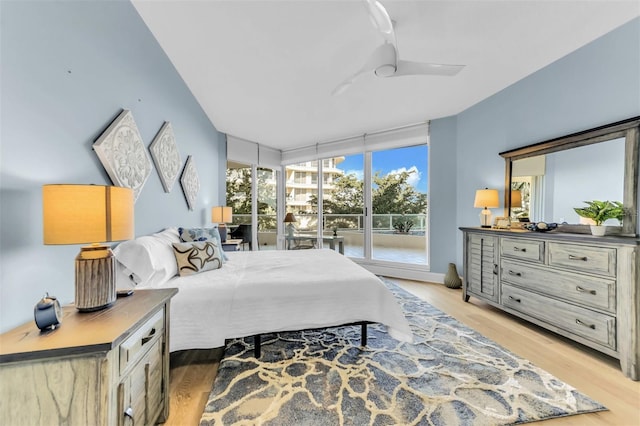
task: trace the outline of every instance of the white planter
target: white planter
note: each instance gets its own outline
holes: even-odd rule
[[[590,227],[592,235],[597,236],[604,236],[606,232],[606,226],[602,225],[590,225]]]

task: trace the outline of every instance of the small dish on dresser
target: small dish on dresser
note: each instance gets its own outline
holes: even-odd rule
[[[559,224],[555,223],[539,222],[535,223],[533,222],[525,225],[525,229],[536,232],[545,232],[553,230],[557,228]]]

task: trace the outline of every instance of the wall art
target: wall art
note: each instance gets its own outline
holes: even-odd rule
[[[95,151],[111,180],[114,185],[129,188],[134,191],[134,201],[138,197],[151,172],[152,164],[136,124],[130,111],[125,109],[118,116],[100,136],[93,145]]]
[[[171,192],[176,179],[180,171],[181,163],[181,158],[176,145],[174,133],[170,122],[165,122],[150,145],[149,149],[159,175],[164,191],[167,193]]]
[[[196,198],[200,188],[200,185],[195,163],[192,158],[192,156],[188,156],[182,174],[180,181],[187,203],[189,210],[193,210],[195,205]]]

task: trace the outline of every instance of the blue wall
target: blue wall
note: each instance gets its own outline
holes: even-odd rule
[[[74,300],[74,259],[81,246],[44,246],[42,242],[41,185],[51,183],[82,183],[111,184],[92,147],[92,143],[123,108],[130,109],[147,147],[165,120],[171,122],[183,163],[192,154],[199,174],[201,186],[194,211],[188,210],[179,182],[175,184],[171,193],[164,193],[157,173],[154,169],[135,205],[136,235],[158,231],[168,225],[203,225],[209,223],[207,212],[212,205],[224,200],[224,173],[226,166],[225,137],[214,128],[134,8],[128,1],[10,2],[2,1],[0,13],[2,74],[1,78],[0,213],[0,332],[33,319],[33,306],[46,290],[66,303]]]
[[[456,261],[455,244],[458,237],[457,229],[454,222],[457,209],[456,189],[457,185],[456,163],[457,147],[456,116],[432,121],[430,127],[430,141],[429,148],[430,152],[429,175],[429,263],[431,272],[443,273],[447,271],[448,263]]]
[[[640,115],[640,17],[620,27],[457,115],[455,129],[450,126],[450,117],[432,121],[432,128],[442,130],[431,134],[431,144],[435,146],[443,140],[456,140],[456,169],[431,174],[432,189],[440,183],[449,180],[456,180],[456,215],[445,216],[442,211],[451,212],[451,204],[437,204],[433,199],[430,206],[431,215],[444,217],[443,222],[431,223],[433,233],[435,227],[479,226],[478,209],[473,208],[475,190],[486,187],[499,188],[502,200],[504,183],[504,159],[497,154],[507,150]],[[458,261],[458,271],[462,273],[462,235],[458,231],[455,245],[432,238],[430,249],[431,255]],[[434,272],[446,272],[441,266],[432,261]],[[494,216],[503,214],[503,209],[493,209]]]
[[[33,306],[46,290],[66,303],[73,300],[74,260],[80,246],[46,246],[42,245],[41,186],[48,183],[111,183],[90,145],[123,107],[131,110],[147,146],[165,121],[172,123],[183,162],[189,154],[194,157],[202,185],[194,211],[188,211],[178,182],[170,194],[164,193],[157,174],[154,170],[136,203],[136,235],[148,234],[169,225],[207,225],[209,207],[224,201],[225,137],[216,131],[129,1],[2,2],[0,6],[0,50],[2,67],[0,108],[0,332],[32,319]],[[504,162],[498,152],[631,117],[640,114],[640,19],[636,19],[457,115],[432,121],[431,142],[430,187],[430,260],[432,272],[446,272],[447,263],[456,261],[462,273],[462,238],[457,226],[478,226],[478,210],[472,207],[475,190],[482,187],[503,188]]]

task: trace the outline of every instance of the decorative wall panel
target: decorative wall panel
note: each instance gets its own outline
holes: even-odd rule
[[[189,210],[193,210],[195,205],[196,198],[200,188],[200,185],[195,163],[192,158],[192,156],[188,156],[180,181],[187,203]]]
[[[165,192],[170,193],[181,168],[181,158],[176,143],[172,127],[170,122],[165,122],[151,144],[149,148],[163,187]]]
[[[103,165],[113,184],[117,186],[129,188],[134,191],[134,199],[136,200],[150,175],[152,167],[151,160],[148,155],[136,124],[130,110],[123,110],[119,115],[100,136],[93,145],[95,152]]]

